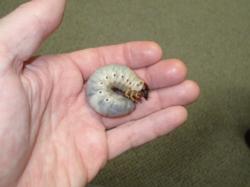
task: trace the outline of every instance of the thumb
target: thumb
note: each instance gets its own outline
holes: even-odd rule
[[[4,68],[9,67],[13,65],[17,67],[22,67],[22,62],[28,59],[48,36],[55,30],[60,23],[63,16],[64,9],[66,0],[34,0],[26,3],[17,8],[17,9],[5,17],[0,20],[0,71]]]

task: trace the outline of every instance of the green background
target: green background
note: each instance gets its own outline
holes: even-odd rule
[[[185,62],[189,70],[189,78],[197,81],[201,88],[201,95],[199,101],[189,107],[189,119],[183,126],[171,133],[137,149],[129,151],[109,163],[95,179],[92,183],[102,185],[106,187],[157,187],[180,186],[205,187],[216,186],[241,187],[250,186],[250,150],[244,142],[244,133],[250,126],[250,9],[250,0],[135,0],[70,0],[67,6],[63,23],[57,32],[48,40],[44,44],[38,53],[44,54],[65,52],[79,49],[119,43],[136,40],[155,40],[162,46],[164,53],[164,58],[179,58]],[[24,1],[20,0],[0,0],[0,15],[3,16]]]

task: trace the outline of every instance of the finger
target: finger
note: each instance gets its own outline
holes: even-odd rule
[[[175,59],[171,59],[167,60],[164,60],[145,68],[141,68],[135,71],[137,75],[141,78],[146,82],[150,89],[157,89],[165,87],[168,87],[179,83],[183,81],[186,77],[187,73],[187,69],[183,62],[179,60]]]
[[[19,7],[14,11],[5,17],[0,20],[0,54],[6,56],[10,62],[13,58],[17,62],[23,61],[28,59],[32,54],[40,45],[43,40],[58,26],[61,20],[63,13],[65,4],[65,0],[34,0],[24,4]]]
[[[168,133],[172,130],[176,128],[186,120],[187,116],[187,112],[185,108],[178,106],[174,107],[171,107],[157,112],[137,121],[128,123],[113,129],[107,132],[109,153],[109,159],[112,159],[122,153],[132,148],[139,146],[156,138],[160,136],[164,135]]]
[[[150,97],[148,100],[138,104],[137,103],[136,110],[134,111],[129,115],[122,117],[112,119],[103,117],[102,119],[104,126],[108,129],[109,129],[127,122],[140,119],[150,114],[158,111],[165,108],[173,106],[184,105],[182,106],[189,104],[193,102],[197,99],[198,96],[200,91],[198,86],[195,82],[187,80],[180,84],[175,86],[158,90],[155,90],[150,93]]]
[[[161,59],[162,55],[162,51],[158,44],[154,42],[143,41],[141,42],[131,42],[123,44],[108,46],[96,48],[88,49],[71,53],[69,55],[72,61],[79,67],[83,74],[85,79],[86,79],[98,68],[106,64],[123,64],[128,66],[131,68],[139,68],[147,66],[157,62]]]

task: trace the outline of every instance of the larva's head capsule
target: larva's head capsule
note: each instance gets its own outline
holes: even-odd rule
[[[142,97],[144,97],[147,101],[149,93],[149,89],[148,85],[144,82],[144,85],[141,91],[142,95]]]

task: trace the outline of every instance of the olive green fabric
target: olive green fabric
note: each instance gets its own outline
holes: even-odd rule
[[[189,120],[181,127],[170,134],[137,149],[127,152],[109,163],[95,179],[92,183],[109,187],[166,187],[170,186],[199,187],[223,186],[232,187],[243,187],[250,186],[250,150],[244,142],[244,133],[250,126],[250,0],[242,0],[152,0],[70,0],[66,9],[65,17],[61,27],[43,46],[39,53],[43,54],[64,52],[79,49],[138,40],[155,40],[163,47],[165,58],[180,58],[185,62],[189,70],[189,78],[197,81],[201,88],[201,96],[197,103],[189,107]],[[23,1],[13,1],[0,0],[0,14],[4,15]]]

